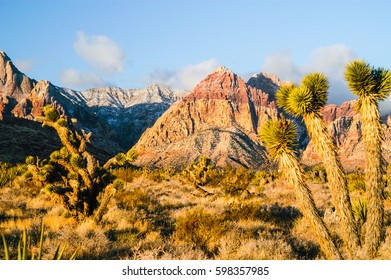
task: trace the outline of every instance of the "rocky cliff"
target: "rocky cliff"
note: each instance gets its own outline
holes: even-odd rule
[[[261,124],[268,119],[277,117],[277,110],[274,102],[269,100],[268,94],[254,88],[247,86],[243,80],[231,71],[222,66],[197,85],[192,92],[170,107],[157,121],[152,128],[148,128],[134,147],[140,154],[136,164],[141,165],[149,165],[157,167],[181,168],[196,160],[202,155],[210,158],[219,166],[230,165],[258,169],[269,164],[265,151],[258,139],[258,130]]]
[[[152,85],[145,89],[132,89],[124,90],[120,88],[109,88],[93,89],[81,92],[56,86],[47,81],[36,81],[21,73],[13,64],[11,60],[4,52],[0,51],[0,120],[9,121],[10,118],[22,118],[34,121],[41,121],[44,106],[49,103],[53,104],[65,115],[70,118],[78,129],[93,133],[91,140],[91,147],[99,158],[104,161],[119,152],[127,150],[137,141],[146,128],[152,126],[155,121],[166,111],[170,104],[179,99],[186,93],[182,91],[174,91],[159,85]]]

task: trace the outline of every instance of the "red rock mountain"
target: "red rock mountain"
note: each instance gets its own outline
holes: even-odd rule
[[[322,111],[323,118],[328,128],[330,135],[334,138],[339,149],[341,161],[346,171],[351,171],[358,167],[363,169],[365,166],[365,148],[362,139],[361,122],[359,113],[355,109],[356,103],[358,103],[354,100],[345,102],[339,107],[333,104],[325,106]],[[383,155],[387,162],[391,160],[391,121],[390,116],[385,116],[386,121],[383,124],[384,132]],[[321,161],[311,141],[310,141],[302,155],[302,162],[307,165],[316,165],[321,163]]]
[[[179,101],[175,103],[158,119],[156,123],[143,134],[134,148],[140,153],[136,165],[148,165],[159,167],[181,168],[196,160],[202,155],[211,158],[219,166],[230,164],[237,167],[239,166],[258,169],[268,164],[266,153],[257,136],[260,125],[270,118],[276,118],[277,110],[274,102],[270,102],[268,94],[249,86],[238,76],[224,67],[220,67],[197,85],[192,92]]]

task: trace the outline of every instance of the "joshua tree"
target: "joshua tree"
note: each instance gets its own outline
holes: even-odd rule
[[[107,161],[103,167],[106,170],[110,168],[114,165],[119,166],[125,166],[125,186],[127,186],[128,180],[127,176],[128,174],[128,165],[136,160],[138,156],[138,152],[134,149],[130,149],[126,154],[124,153],[120,153],[115,156]]]
[[[305,181],[305,177],[297,159],[294,148],[296,144],[297,132],[295,125],[289,120],[283,119],[279,120],[269,120],[261,129],[260,134],[260,138],[267,148],[270,157],[278,162],[280,169],[287,180],[294,188],[296,196],[300,204],[300,208],[303,214],[310,222],[316,234],[322,249],[328,259],[342,259],[341,255],[333,241],[327,228],[318,213],[315,204],[312,194]]]
[[[368,209],[366,226],[365,245],[365,250],[369,258],[376,256],[380,243],[383,224],[384,207],[383,202],[383,196],[384,182],[382,177],[385,173],[381,151],[382,137],[382,130],[378,106],[378,102],[388,97],[391,90],[391,72],[382,68],[375,69],[363,61],[357,60],[351,62],[346,66],[345,77],[352,92],[359,97],[357,108],[360,114],[362,125],[362,131],[365,147],[366,162],[365,173],[365,178],[367,189],[367,197]]]
[[[211,159],[207,158],[208,157],[201,156],[198,162],[194,162],[189,165],[188,167],[183,170],[183,174],[189,178],[190,180],[194,185],[194,187],[205,195],[212,195],[212,193],[210,193],[206,190],[203,187],[213,180],[213,177],[217,175],[216,174]]]
[[[328,132],[324,122],[320,111],[327,100],[327,93],[329,86],[327,78],[322,73],[313,73],[305,76],[301,86],[289,85],[281,87],[277,93],[277,104],[285,110],[289,114],[302,117],[306,125],[309,134],[319,155],[323,160],[324,165],[332,194],[333,202],[336,208],[337,214],[341,220],[342,237],[349,251],[352,256],[356,255],[358,249],[360,245],[360,239],[356,223],[354,217],[346,180],[342,165],[339,158],[337,147]]]
[[[60,117],[57,109],[54,106],[48,105],[44,107],[44,124],[53,127],[57,132],[64,147],[50,155],[50,160],[45,160],[40,164],[36,163],[34,167],[34,159],[28,157],[29,170],[42,184],[46,184],[45,189],[46,193],[54,196],[70,213],[79,218],[85,218],[93,215],[95,210],[99,208],[100,216],[105,211],[101,208],[108,205],[107,201],[115,190],[115,185],[112,184],[114,177],[110,172],[100,166],[97,160],[86,150],[87,144],[91,135],[79,134],[73,127],[71,123],[66,120],[66,117]]]
[[[105,163],[104,168],[107,169],[111,167],[113,165],[123,166],[136,160],[138,156],[138,152],[136,150],[132,149],[130,149],[126,154],[124,153],[120,153],[115,156],[109,160]]]

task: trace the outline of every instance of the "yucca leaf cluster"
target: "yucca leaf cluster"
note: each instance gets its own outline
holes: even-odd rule
[[[348,64],[346,68],[345,75],[349,87],[353,93],[359,97],[365,97],[369,98],[375,102],[383,100],[389,96],[391,89],[391,75],[390,71],[383,68],[377,68],[373,67],[369,64],[364,61],[360,60],[355,60]],[[360,107],[360,98],[358,106]]]
[[[42,260],[43,251],[44,233],[44,222],[41,226],[40,238],[36,254],[31,248],[31,238],[28,234],[27,230],[25,228],[20,234],[17,250],[17,260]],[[6,238],[4,234],[1,234],[3,242],[4,252],[4,256],[5,260],[11,260],[10,248]],[[55,260],[61,260],[66,249],[66,245],[58,245],[52,259]],[[69,259],[70,260],[76,260],[77,251],[76,249]]]
[[[279,156],[285,153],[290,154],[294,154],[297,146],[297,128],[295,124],[290,120],[283,118],[279,120],[271,120],[266,123],[262,128],[260,132],[260,137],[262,141],[267,148],[270,158],[277,160]]]
[[[324,106],[327,100],[328,96],[329,83],[327,78],[324,74],[316,72],[317,73],[311,73],[304,77],[300,86],[292,84],[283,86],[279,89],[276,95],[277,101],[278,106],[282,107],[287,113],[296,116],[302,116],[307,114],[316,113]]]

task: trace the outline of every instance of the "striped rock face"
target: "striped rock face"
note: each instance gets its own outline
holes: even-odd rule
[[[274,102],[270,102],[268,94],[247,85],[240,77],[224,67],[220,67],[202,81],[187,95],[181,100],[173,104],[157,121],[154,126],[148,129],[133,148],[140,154],[135,164],[178,169],[186,166],[195,161],[201,156],[205,156],[209,158],[219,166],[224,166],[228,164],[239,167],[259,169],[269,164],[265,151],[258,138],[259,127],[268,119],[277,117],[277,110]]]

